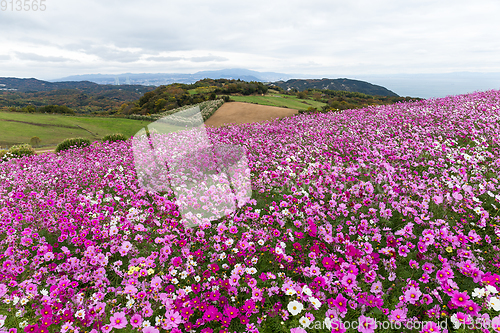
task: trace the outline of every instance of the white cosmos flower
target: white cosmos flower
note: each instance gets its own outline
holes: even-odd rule
[[[310,325],[310,321],[308,317],[302,316],[299,320],[300,324],[305,328],[306,328]]]
[[[289,312],[294,316],[300,313],[303,309],[303,304],[295,300],[289,303],[287,307]]]
[[[491,308],[496,311],[500,311],[500,299],[499,299],[496,297],[491,297],[488,304],[490,308]]]
[[[317,310],[321,307],[321,303],[318,299],[314,297],[310,297],[310,299],[309,300],[316,310]]]
[[[457,315],[455,312],[451,317],[450,319],[453,324],[454,328],[457,329],[459,328],[461,324],[457,317]]]
[[[485,296],[485,289],[481,288],[475,288],[473,292],[472,291],[472,296],[477,298],[481,298]]]
[[[327,329],[331,329],[333,328],[331,319],[328,317],[326,317],[324,321],[325,326]]]
[[[311,296],[312,294],[312,292],[308,286],[306,286],[308,285],[304,286],[302,291],[304,291],[302,292],[308,296]]]
[[[81,319],[85,317],[85,311],[81,309],[82,310],[78,310],[75,315],[76,317],[81,318]]]
[[[496,294],[498,292],[496,288],[494,286],[490,285],[486,285],[485,287],[489,293],[494,294]]]
[[[253,267],[249,268],[246,268],[246,273],[250,274],[254,274],[258,271]]]

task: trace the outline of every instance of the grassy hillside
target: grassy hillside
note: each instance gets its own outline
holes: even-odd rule
[[[137,120],[97,117],[82,117],[58,115],[34,114],[28,114],[5,112],[0,112],[0,147],[4,147],[22,143],[29,143],[32,136],[38,136],[41,140],[41,145],[47,149],[55,146],[66,138],[73,137],[84,137],[93,140],[97,140],[108,134],[119,132],[129,137],[133,135],[150,122]]]
[[[253,103],[263,105],[282,107],[295,109],[300,110],[306,110],[311,107],[320,109],[327,104],[325,103],[308,99],[300,99],[295,96],[291,95],[277,94],[269,94],[262,96],[257,95],[251,96],[230,96],[234,101],[241,102]]]

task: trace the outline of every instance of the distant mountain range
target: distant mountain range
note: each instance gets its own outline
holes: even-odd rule
[[[20,78],[0,77],[0,90],[8,91],[29,92],[50,91],[62,89],[77,89],[83,92],[92,93],[112,91],[128,91],[141,94],[154,89],[154,87],[149,87],[141,85],[126,85],[122,86],[112,85],[104,85],[93,82],[87,81],[63,82],[52,82],[40,80],[33,78]]]
[[[326,73],[322,75],[294,74],[288,74],[269,72],[261,72],[244,69],[225,69],[214,71],[204,71],[191,74],[160,74],[134,74],[128,73],[116,75],[112,74],[78,75],[50,81],[79,81],[86,80],[102,84],[127,83],[145,85],[165,85],[176,82],[183,83],[193,83],[204,78],[210,78],[214,79],[221,78],[266,82],[286,81],[290,79],[315,79],[328,78],[333,79],[344,77],[355,80],[360,80],[384,87],[401,96],[408,96],[424,98],[442,97],[492,89],[500,89],[500,73],[461,72],[428,74],[385,74],[373,75],[369,74],[349,75],[334,75]]]
[[[191,84],[205,78],[218,79],[239,79],[243,81],[252,81],[265,82],[276,85],[286,90],[295,89],[302,91],[310,88],[336,90],[365,93],[370,95],[391,96],[399,96],[386,88],[362,81],[349,79],[291,79],[283,81],[286,75],[272,72],[263,73],[240,69],[227,70],[198,72],[194,74],[169,74],[131,74],[125,75],[125,80],[120,81],[120,76],[115,76],[98,74],[94,75],[80,75],[63,78],[58,81],[49,82],[36,79],[0,78],[0,89],[9,90],[16,90],[20,92],[50,91],[58,89],[78,89],[88,93],[92,93],[121,90],[142,93],[152,90],[155,86],[166,85],[173,83],[182,83]],[[271,81],[270,79],[282,78],[278,81]],[[116,81],[111,84],[112,79]]]
[[[309,89],[317,89],[322,90],[322,89],[354,92],[358,92],[370,95],[389,96],[399,97],[398,95],[386,88],[363,81],[342,78],[338,79],[328,79],[324,78],[322,79],[291,79],[287,81],[281,81],[272,83],[285,90],[296,89],[299,91],[303,91]]]
[[[271,82],[281,80],[286,80],[293,77],[292,75],[269,72],[260,72],[244,69],[224,69],[213,71],[202,71],[192,74],[166,73],[147,73],[135,74],[131,73],[117,74],[97,74],[75,75],[53,80],[50,82],[71,81],[89,81],[101,84],[128,84],[151,85],[157,86],[175,83],[180,83],[191,84],[206,78],[217,79],[239,79],[245,81]]]
[[[203,71],[192,74],[168,73],[159,73],[153,74],[149,73],[137,74],[130,73],[118,74],[96,74],[76,75],[52,80],[48,83],[57,83],[60,88],[69,82],[91,81],[86,83],[80,83],[80,87],[87,86],[91,82],[103,85],[109,85],[107,89],[118,84],[121,90],[129,89],[131,85],[137,85],[131,89],[143,89],[136,86],[154,86],[167,85],[173,83],[184,83],[189,84],[205,78],[217,79],[221,78],[232,79],[240,79],[246,81],[275,82],[281,81],[285,82],[291,79],[304,79],[321,81],[321,79],[327,77],[334,80],[340,77],[346,77],[353,81],[359,80],[386,88],[389,91],[402,96],[408,96],[424,98],[442,97],[492,89],[500,89],[500,73],[486,73],[464,72],[429,74],[400,74],[339,76],[341,75],[321,75],[289,74],[270,72],[261,72],[239,68],[211,71]],[[19,89],[14,87],[15,83],[11,81],[8,85],[0,80],[0,90]],[[57,86],[46,83],[46,87],[40,86],[36,89],[52,89]],[[30,89],[36,87],[33,85]]]

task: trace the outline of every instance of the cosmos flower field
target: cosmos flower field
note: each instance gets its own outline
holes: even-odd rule
[[[500,190],[500,90],[334,113],[296,116],[279,121],[208,129],[210,137],[220,143],[244,146],[251,172],[252,199],[234,212],[195,228],[185,228],[171,192],[147,191],[138,183],[130,141],[109,144],[95,142],[90,147],[11,160],[0,165],[0,332],[175,332],[383,332],[378,323],[404,324],[426,321],[414,332],[500,332]],[[344,322],[359,322],[355,328],[345,326]],[[198,205],[207,204],[200,196]]]

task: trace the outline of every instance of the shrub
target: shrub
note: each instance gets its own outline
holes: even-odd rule
[[[30,139],[30,144],[33,146],[37,146],[41,143],[41,139],[39,137],[35,136]]]
[[[35,150],[28,144],[22,144],[24,145],[19,145],[13,146],[8,150],[0,150],[0,161],[4,162],[14,158],[20,158],[26,156],[31,156],[36,154]]]
[[[60,143],[56,148],[55,152],[58,153],[58,152],[74,148],[78,148],[85,147],[90,145],[90,140],[85,138],[69,138]]]
[[[0,162],[3,162],[8,160],[11,155],[9,153],[8,155],[8,150],[6,150],[2,149],[1,151],[0,149]]]
[[[36,154],[35,150],[33,149],[31,145],[27,144],[22,144],[24,145],[19,145],[13,146],[7,151],[13,155],[17,158],[25,156],[31,156]]]
[[[127,139],[128,138],[124,135],[120,133],[113,133],[115,134],[110,134],[103,137],[102,140],[104,143],[105,141],[109,142],[126,141]]]
[[[70,108],[64,105],[49,105],[41,107],[36,110],[40,113],[48,113],[67,114],[75,114],[75,112]]]

